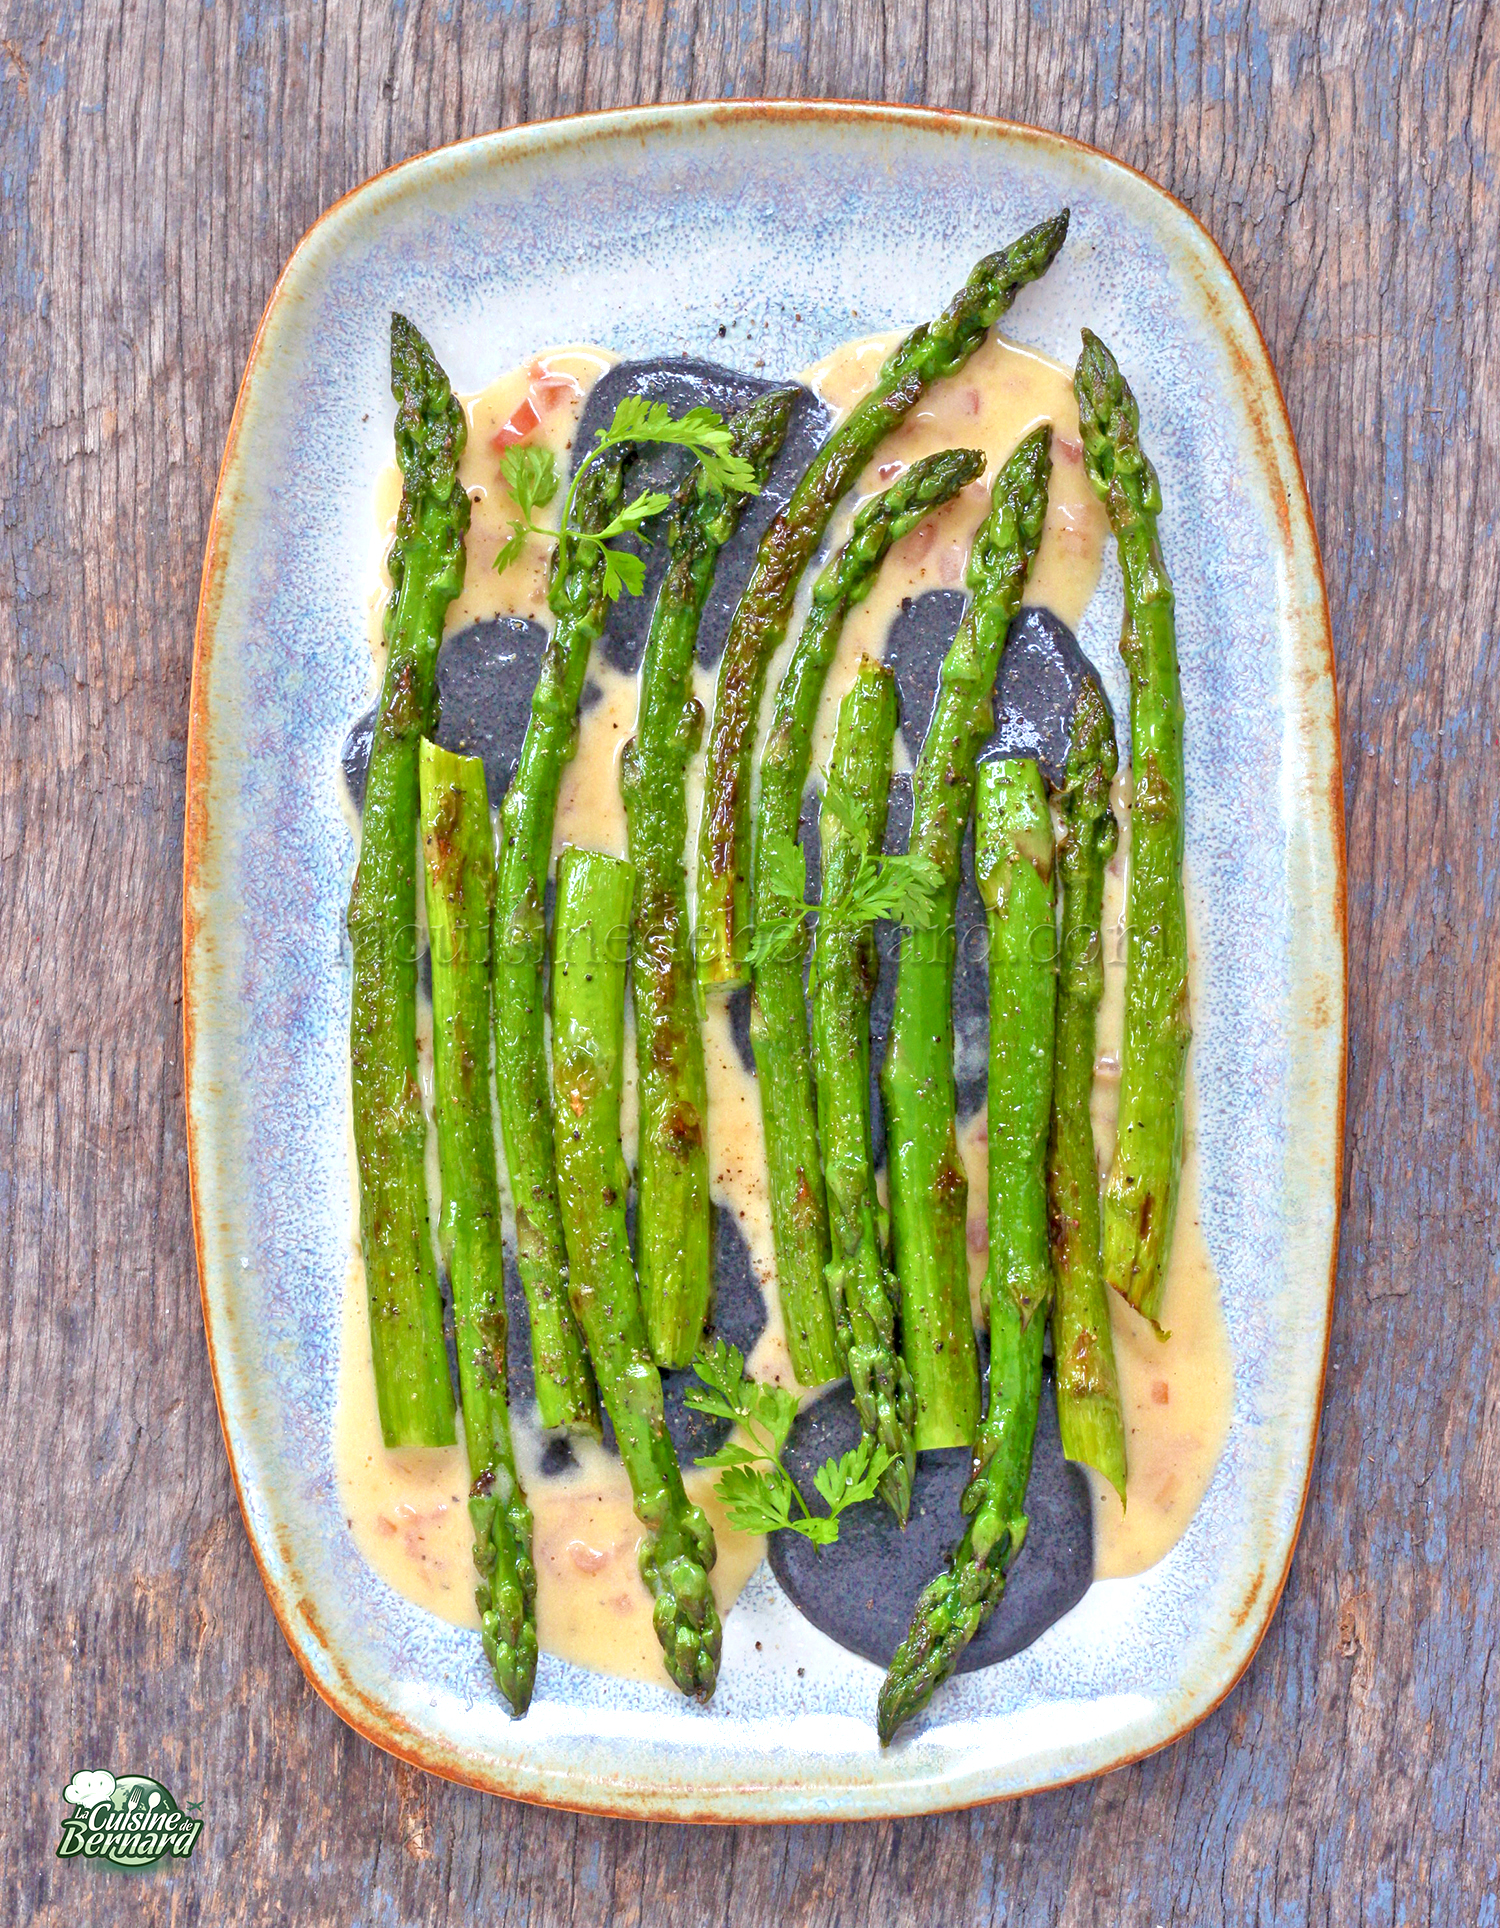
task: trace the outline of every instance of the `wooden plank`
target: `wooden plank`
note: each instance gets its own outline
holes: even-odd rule
[[[1067,0],[1048,10],[956,0],[660,0],[193,5],[190,0],[9,1],[0,24],[0,1083],[0,1254],[11,1315],[0,1343],[0,1730],[11,1769],[4,1921],[279,1923],[785,1924],[1446,1922],[1479,1920],[1500,1883],[1495,1548],[1500,1533],[1497,1199],[1497,551],[1488,536],[1495,498],[1496,26],[1476,5],[1307,10],[1283,0],[1189,0],[1184,8]],[[777,93],[902,99],[1011,115],[1095,141],[1164,182],[1208,223],[1246,286],[1284,380],[1324,544],[1342,684],[1353,968],[1346,1218],[1329,1396],[1306,1527],[1283,1606],[1246,1681],[1186,1743],[1104,1781],[990,1811],[903,1825],[742,1831],[651,1828],[532,1811],[433,1782],[358,1741],[307,1689],[269,1614],[230,1489],[201,1341],[183,1147],[178,939],[184,738],[194,604],[207,515],[240,367],[278,269],[316,214],[375,169],[496,124],[631,101]],[[52,1857],[70,1771],[102,1763],[154,1772],[209,1816],[195,1861],[130,1884]]]

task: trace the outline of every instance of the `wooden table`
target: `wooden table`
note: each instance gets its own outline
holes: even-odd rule
[[[1483,6],[1305,7],[1063,0],[1051,10],[962,0],[620,0],[617,5],[341,0],[287,7],[166,0],[2,0],[0,48],[0,1252],[10,1313],[0,1368],[4,1921],[243,1923],[910,1924],[1475,1922],[1500,1883],[1500,1701],[1496,1030],[1500,908],[1496,496],[1498,29]],[[1345,1217],[1327,1403],[1307,1517],[1284,1601],[1244,1682],[1183,1744],[1101,1781],[984,1811],[902,1824],[735,1831],[618,1824],[526,1809],[425,1778],[356,1739],[308,1688],[271,1618],[231,1490],[201,1338],[183,1133],[179,933],[185,732],[194,613],[207,515],[240,370],[274,279],[302,232],[338,195],[405,155],[505,123],[636,101],[735,95],[887,97],[1001,114],[1093,140],[1173,189],[1214,232],[1247,290],[1284,383],[1324,546],[1343,706],[1352,999]],[[73,1768],[145,1771],[204,1804],[208,1829],[192,1862],[135,1878],[52,1857]]]

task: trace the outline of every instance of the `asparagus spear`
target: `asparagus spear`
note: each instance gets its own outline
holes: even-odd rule
[[[418,812],[418,743],[436,719],[436,662],[447,606],[463,585],[470,503],[456,473],[467,435],[464,413],[424,337],[403,316],[391,315],[392,390],[398,404],[394,439],[404,487],[389,564],[393,587],[385,622],[387,661],[368,771],[360,853],[347,914],[354,969],[350,1037],[354,1129],[375,1383],[385,1445],[443,1445],[454,1439],[454,1409],[428,1215],[425,1176],[426,1123],[418,1078],[416,1039],[416,839]]]
[[[518,1717],[529,1706],[537,1661],[532,1517],[517,1473],[508,1410],[504,1261],[490,1091],[491,932],[494,892],[493,836],[482,762],[422,740],[419,767],[426,906],[431,950],[436,1121],[443,1197],[439,1236],[451,1280],[464,1433],[472,1481],[469,1501],[484,1648],[501,1691]]]
[[[584,1343],[568,1299],[566,1249],[555,1173],[544,1033],[545,883],[562,771],[575,746],[577,708],[592,647],[602,631],[609,603],[605,588],[607,553],[596,545],[570,544],[554,560],[549,602],[556,624],[544,652],[518,766],[501,809],[502,846],[495,918],[495,1029],[502,1133],[515,1212],[518,1268],[529,1308],[537,1404],[543,1426],[599,1429],[597,1400]],[[577,482],[572,504],[576,529],[593,534],[608,525],[623,497],[621,452],[612,450],[592,460]]]
[[[805,943],[799,890],[793,924],[798,941],[759,946],[753,958],[753,997],[750,1023],[764,1123],[778,1286],[793,1368],[800,1383],[812,1387],[839,1375],[842,1365],[825,1280],[830,1248],[803,983]],[[754,862],[756,894],[763,904],[786,895],[775,888],[788,852],[795,846],[819,702],[849,609],[867,596],[892,545],[982,471],[985,458],[978,451],[948,450],[919,461],[856,514],[849,539],[819,576],[800,637],[777,691],[769,737],[762,757]]]
[[[749,889],[751,763],[767,667],[786,631],[799,577],[815,552],[835,506],[854,482],[880,441],[903,421],[928,385],[960,369],[1023,287],[1046,272],[1067,234],[1067,209],[978,263],[966,283],[935,322],[917,327],[888,357],[872,390],[829,437],[762,540],[755,567],[733,620],[721,661],[709,741],[698,853],[696,942],[699,980],[707,987],[724,988],[744,980],[753,920]]]
[[[927,1703],[998,1602],[1027,1529],[1025,1510],[1040,1396],[1045,1309],[1050,1293],[1046,1167],[1057,996],[1051,822],[1040,770],[1031,760],[1007,759],[980,766],[977,789],[976,880],[987,910],[990,1017],[988,1112],[988,1215],[990,1246],[984,1289],[991,1334],[989,1402],[975,1445],[970,1481],[960,1505],[969,1522],[945,1570],[920,1595],[909,1633],[891,1663],[879,1700],[878,1725],[882,1743]]]
[[[1100,1260],[1099,1188],[1090,1110],[1095,1048],[1095,1022],[1103,987],[1101,924],[1104,868],[1117,847],[1118,831],[1109,805],[1109,787],[1118,763],[1109,709],[1096,682],[1083,681],[1073,715],[1061,808],[1064,826],[1056,857],[1062,885],[1059,985],[1052,1122],[1048,1161],[1049,1210],[1055,1291],[1052,1320],[1060,1434],[1065,1455],[1095,1467],[1125,1499],[1125,1445],[1107,1297]]]
[[[1185,796],[1182,702],[1176,646],[1173,591],[1159,544],[1157,520],[1163,506],[1157,474],[1140,446],[1138,405],[1108,348],[1087,330],[1075,377],[1086,470],[1110,517],[1125,578],[1125,616],[1120,648],[1130,677],[1133,802],[1127,904],[1127,966],[1117,1146],[1103,1201],[1103,1268],[1107,1282],[1157,1325],[1175,1215],[1182,1152],[1185,1066],[1190,1037],[1186,921],[1182,879]]]
[[[825,1158],[832,1254],[826,1275],[837,1335],[865,1436],[891,1454],[879,1491],[902,1524],[908,1516],[914,1465],[912,1386],[895,1334],[898,1287],[883,1254],[884,1218],[875,1190],[870,1120],[870,1006],[880,969],[872,924],[823,919],[816,930],[811,980],[819,1127]],[[852,805],[858,827],[849,827],[825,804],[821,817],[822,874],[825,903],[851,891],[862,861],[880,850],[884,840],[897,709],[896,680],[889,669],[864,656],[840,708],[828,779]]]
[[[734,532],[748,497],[732,488],[717,496],[702,493],[695,468],[677,495],[671,527],[669,565],[656,605],[642,665],[637,736],[623,752],[622,785],[635,878],[632,964],[640,1113],[637,1183],[637,1238],[641,1292],[652,1354],[661,1366],[686,1367],[698,1347],[711,1297],[711,1223],[705,1136],[706,1081],[694,983],[683,857],[686,834],[685,770],[701,736],[703,715],[691,687],[696,636],[721,548]],[[758,489],[784,439],[797,390],[784,388],[758,398],[731,421],[733,452],[751,463]]]
[[[960,854],[972,804],[977,751],[990,729],[992,691],[1009,624],[1017,611],[1045,520],[1050,463],[1050,428],[1044,425],[1025,437],[995,477],[990,515],[976,536],[966,577],[972,598],[941,670],[938,698],[914,776],[910,850],[927,856],[942,878],[935,928],[903,932],[895,1004],[881,1078],[886,1121],[894,1267],[900,1280],[903,1348],[915,1389],[917,1449],[972,1444],[980,1413],[979,1369],[970,1310],[966,1245],[967,1177],[957,1146],[951,1003]]]
[[[632,1489],[637,1517],[648,1530],[637,1552],[641,1573],[655,1600],[653,1619],[669,1676],[684,1692],[706,1701],[715,1687],[722,1629],[707,1575],[717,1555],[711,1528],[702,1510],[688,1501],[664,1414],[660,1375],[651,1358],[629,1251],[625,1213],[628,1176],[620,1145],[624,986],[633,879],[628,862],[569,847],[558,863],[553,986],[553,1037],[556,1165],[570,1269],[570,1294],[588,1345]]]

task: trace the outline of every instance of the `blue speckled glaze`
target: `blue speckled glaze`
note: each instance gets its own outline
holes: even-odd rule
[[[1275,1605],[1299,1522],[1317,1424],[1337,1217],[1344,1039],[1342,830],[1331,656],[1315,537],[1280,397],[1253,319],[1213,243],[1163,192],[1099,154],[1019,127],[908,110],[752,105],[644,110],[518,130],[440,152],[375,180],[335,208],[304,240],[274,296],[244,381],[206,563],[194,683],[185,908],[188,1095],[203,1301],[228,1446],[253,1543],[286,1635],[319,1691],[368,1736],[431,1769],[520,1797],[640,1815],[752,1820],[847,1818],[948,1808],[1098,1772],[1170,1741],[1218,1702],[1250,1658]],[[1085,321],[1111,343],[1135,388],[1166,498],[1163,541],[1176,584],[1187,721],[1189,879],[1202,934],[1195,1006],[1204,1229],[1220,1275],[1236,1384],[1228,1446],[1186,1537],[1149,1573],[1095,1585],[1080,1606],[1014,1661],[957,1679],[903,1741],[882,1754],[872,1725],[879,1673],[802,1622],[762,1566],[727,1621],[721,1685],[710,1708],[542,1657],[531,1715],[513,1724],[496,1700],[476,1636],[435,1620],[391,1591],[361,1561],[339,1508],[331,1440],[350,1221],[346,1099],[348,979],[341,934],[353,850],[336,791],[339,744],[370,683],[365,631],[373,482],[391,447],[387,315],[399,306],[426,332],[461,390],[476,389],[544,343],[593,340],[625,355],[682,352],[790,373],[854,334],[905,325],[934,313],[982,253],[1065,201],[1074,209],[1069,243],[1046,280],[1016,303],[1006,332],[1071,363]],[[1079,635],[1125,720],[1118,568],[1112,558]]]

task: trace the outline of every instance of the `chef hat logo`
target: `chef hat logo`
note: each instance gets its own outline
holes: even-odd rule
[[[116,1786],[115,1778],[109,1770],[88,1770],[75,1773],[64,1792],[64,1799],[79,1807],[90,1808],[110,1798]]]

